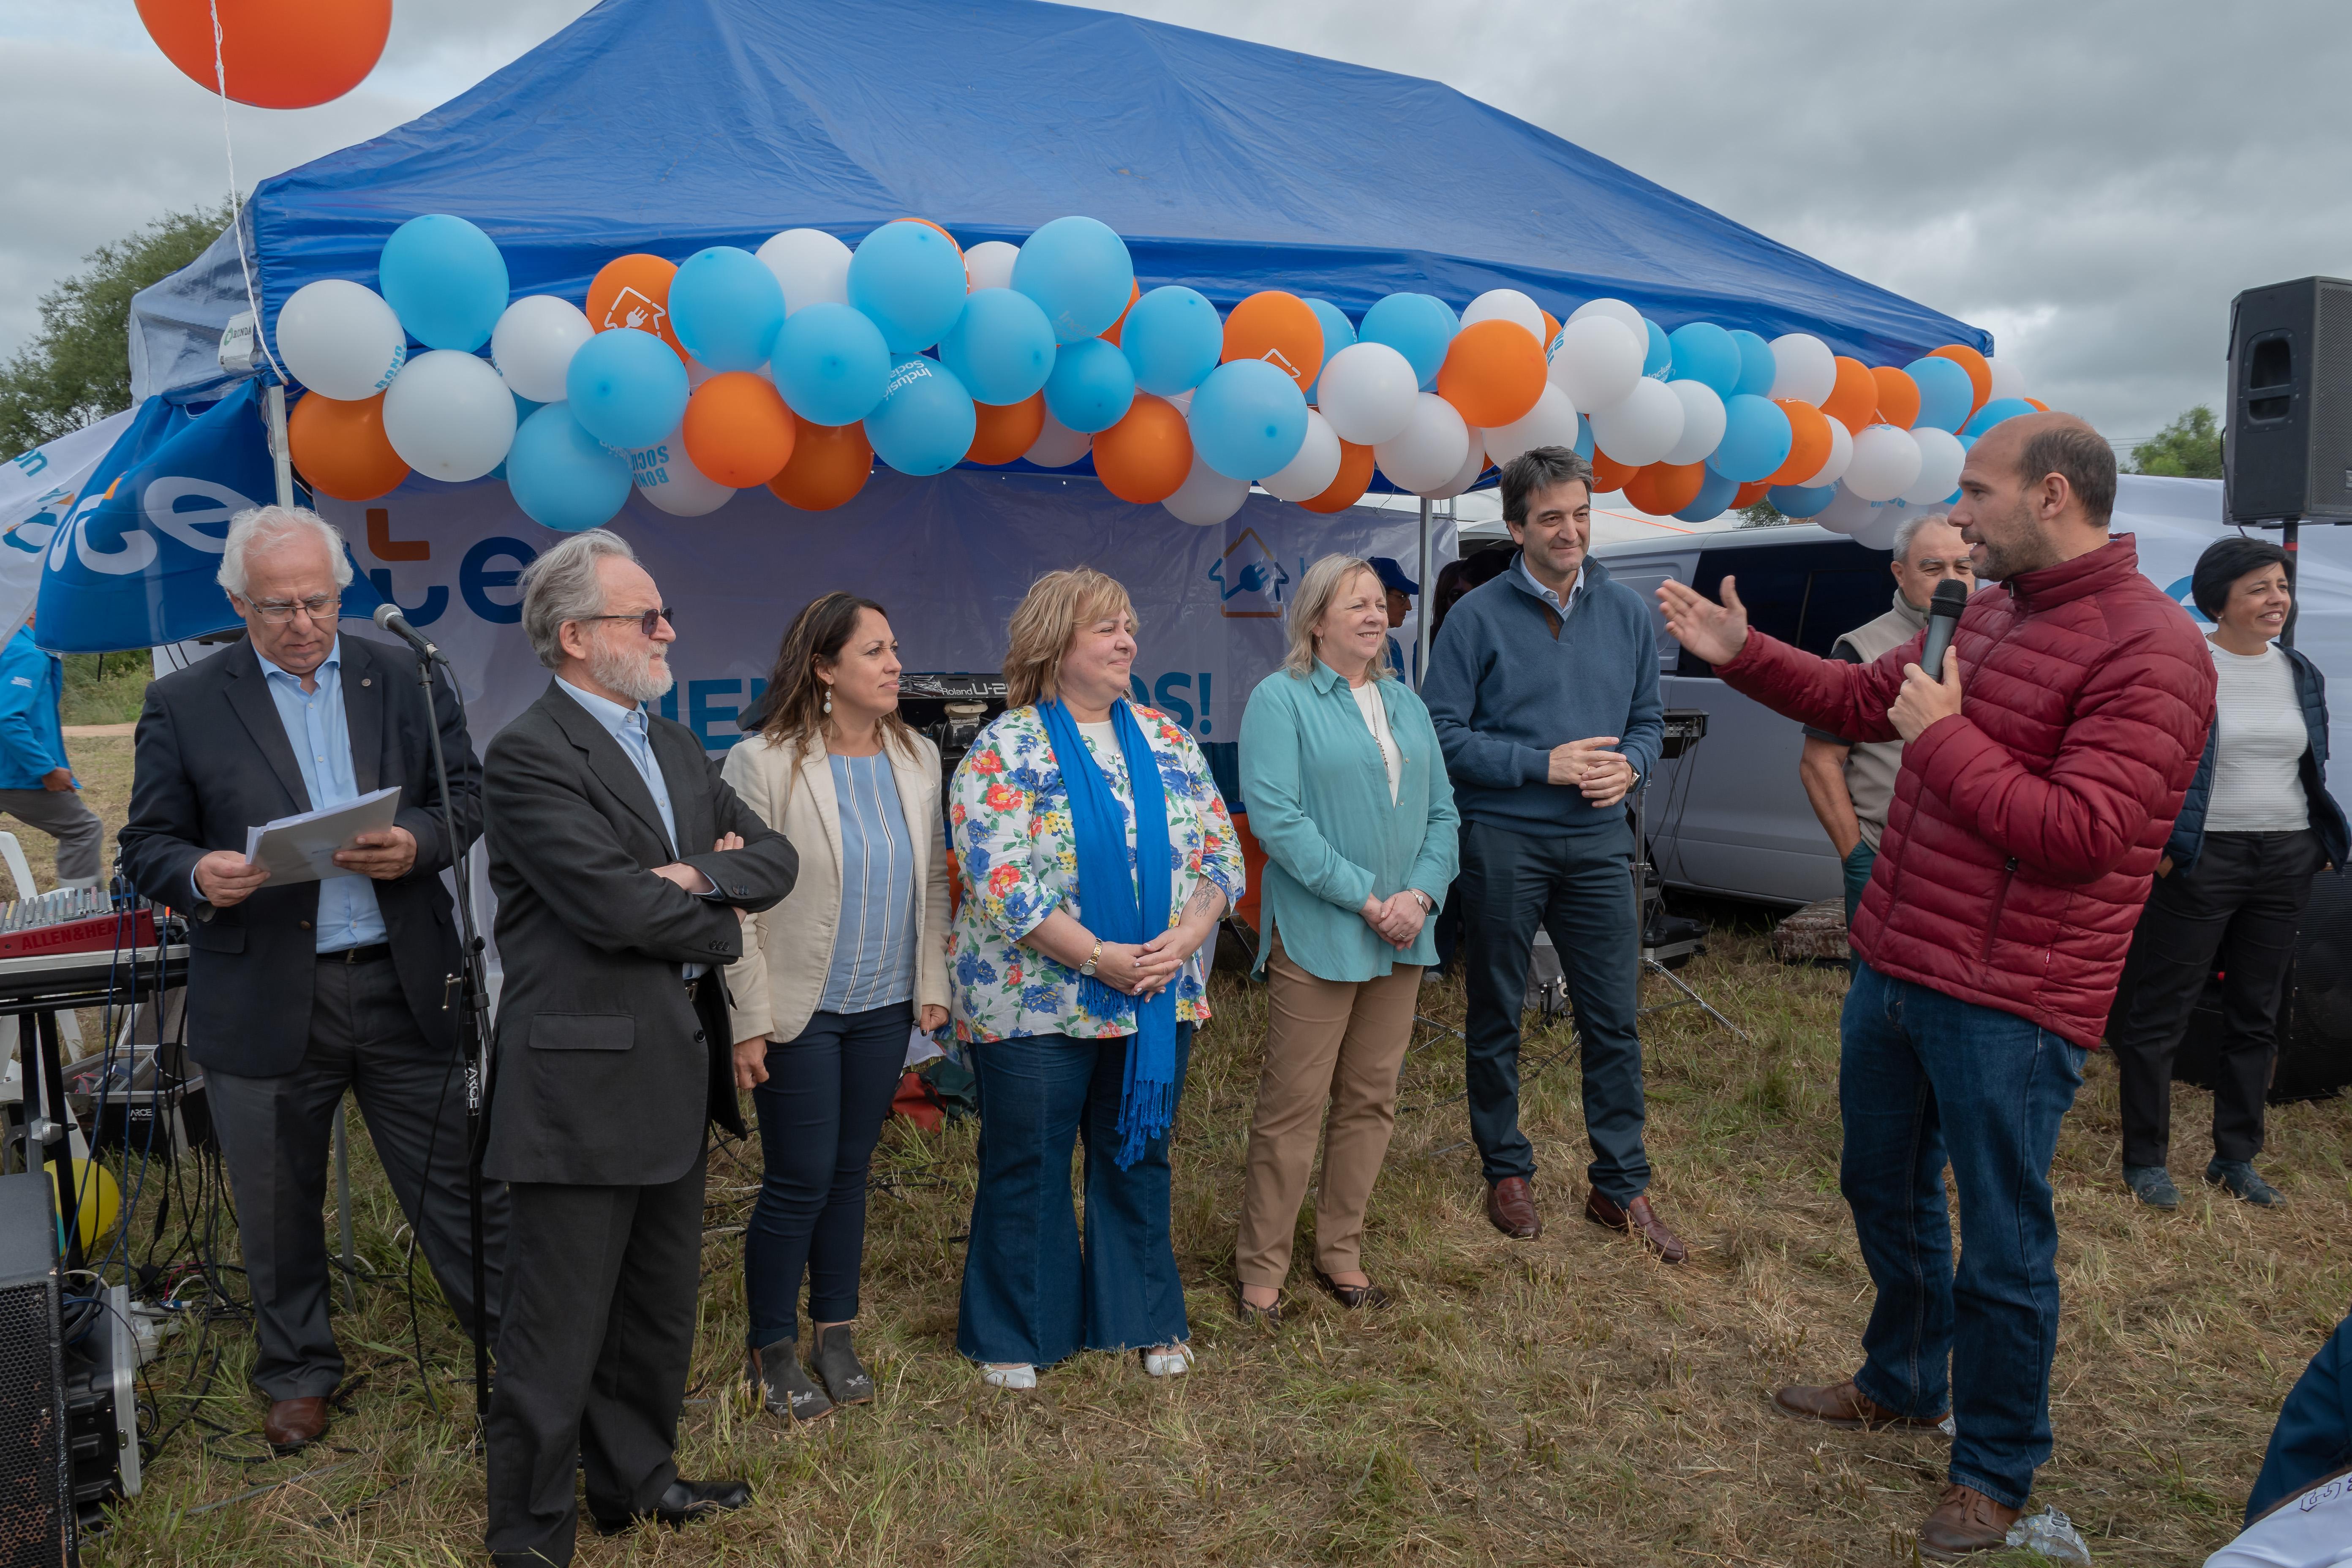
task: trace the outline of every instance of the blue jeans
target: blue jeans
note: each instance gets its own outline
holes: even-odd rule
[[[961,1354],[982,1363],[1051,1365],[1081,1349],[1120,1350],[1173,1343],[1189,1339],[1183,1293],[1170,1236],[1171,1178],[1167,1134],[1152,1140],[1134,1164],[1122,1171],[1113,1158],[1121,1142],[1117,1127],[1130,1037],[1087,1040],[1057,1035],[1015,1037],[972,1045],[980,1100],[979,1174],[961,1290],[957,1344]],[[1083,1247],[1068,1177],[1074,1142],[1086,1150]],[[1181,1095],[1193,1026],[1177,1026],[1176,1083]]]
[[[1906,1417],[1937,1417],[1949,1408],[1956,1426],[1949,1478],[2013,1509],[2026,1505],[2035,1470],[2052,1452],[2047,1395],[2061,1304],[2054,1264],[2057,1235],[2048,1176],[2060,1125],[2080,1085],[2084,1050],[2021,1017],[1947,996],[1862,966],[1843,1011],[1840,1097],[1844,1135],[1840,1181],[1878,1298],[1864,1332],[1865,1361],[1854,1382],[1873,1402]],[[1958,1197],[1962,1244],[1955,1274],[1943,1172],[1948,1159]]]

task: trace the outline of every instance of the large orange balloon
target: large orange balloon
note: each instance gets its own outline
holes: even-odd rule
[[[1654,464],[1646,466],[1627,481],[1623,487],[1626,499],[1635,508],[1653,516],[1671,515],[1690,505],[1697,497],[1706,480],[1704,461],[1683,465]]]
[[[657,256],[637,253],[618,258],[605,265],[593,279],[587,296],[586,313],[594,331],[617,328],[632,328],[656,333],[684,359],[688,356],[668,321],[667,294],[677,266]]]
[[[1304,509],[1314,512],[1328,514],[1344,510],[1360,500],[1369,487],[1375,465],[1374,448],[1370,445],[1360,446],[1342,440],[1342,458],[1339,474],[1326,490],[1307,501],[1299,503]]]
[[[1130,298],[1127,307],[1123,308],[1118,321],[1101,335],[1115,346],[1120,345],[1123,328],[1128,312],[1140,297],[1139,283],[1130,281]]]
[[[377,499],[397,487],[411,472],[392,447],[382,425],[383,393],[358,401],[336,401],[309,392],[295,405],[288,420],[288,440],[292,462],[313,490],[347,502]]]
[[[1020,403],[1000,405],[975,404],[976,425],[973,441],[965,460],[992,466],[1011,462],[1028,451],[1042,432],[1045,410],[1042,392]]]
[[[1190,473],[1194,451],[1183,413],[1166,399],[1139,392],[1122,419],[1092,437],[1092,453],[1097,475],[1112,494],[1133,504],[1156,504],[1174,494]]]
[[[1857,433],[1875,422],[1879,393],[1878,385],[1869,368],[1846,355],[1835,357],[1835,375],[1832,392],[1819,405],[1822,412],[1845,425],[1851,433]]]
[[[1727,510],[1743,510],[1763,500],[1773,485],[1769,479],[1741,484],[1730,501]]]
[[[781,500],[800,510],[828,510],[845,503],[861,490],[873,468],[873,452],[861,424],[824,427],[795,417],[796,434],[790,459],[766,487]]]
[[[793,453],[797,421],[772,381],[749,371],[717,374],[692,393],[680,427],[688,456],[701,474],[720,484],[740,489],[765,484],[783,469]]]
[[[1593,472],[1592,493],[1596,495],[1621,491],[1640,470],[1637,466],[1622,463],[1596,448],[1590,463]]]
[[[1543,348],[1521,324],[1499,318],[1490,318],[1464,328],[1453,338],[1436,378],[1435,389],[1474,428],[1493,428],[1516,422],[1533,410],[1546,385],[1547,367]]]
[[[1930,356],[1948,359],[1960,365],[1969,375],[1972,386],[1971,414],[1981,408],[1990,397],[1991,376],[1990,364],[1985,356],[1974,349],[1961,344],[1948,344],[1933,350]]]
[[[1876,367],[1871,373],[1877,389],[1877,412],[1880,421],[1908,430],[1916,420],[1920,398],[1918,384],[1906,372],[1895,367]]]
[[[1319,376],[1324,353],[1321,322],[1311,308],[1295,295],[1280,290],[1265,290],[1241,300],[1225,321],[1223,362],[1262,358],[1291,376],[1303,395]]]
[[[1763,482],[1771,485],[1801,485],[1821,469],[1830,458],[1833,444],[1829,417],[1819,408],[1794,399],[1774,399],[1790,421],[1793,437],[1789,459]]]
[[[391,17],[391,0],[218,0],[220,75],[216,75],[213,0],[137,0],[137,9],[151,36],[170,60],[207,91],[216,91],[224,75],[229,99],[264,109],[300,109],[324,103],[347,93],[370,73],[385,46]]]

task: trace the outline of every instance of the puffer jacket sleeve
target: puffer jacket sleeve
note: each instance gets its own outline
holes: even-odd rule
[[[1716,670],[1727,685],[1781,714],[1853,743],[1894,740],[1897,733],[1886,716],[1903,684],[1905,667],[1919,657],[1924,637],[1918,636],[1869,665],[1813,656],[1751,627],[1745,645],[1732,661]]]

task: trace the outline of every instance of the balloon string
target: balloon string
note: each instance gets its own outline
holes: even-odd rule
[[[281,384],[289,379],[271,351],[261,320],[261,312],[247,248],[235,164],[229,100],[226,90],[223,31],[218,13],[218,0],[209,0],[217,91],[222,105],[225,150],[229,183],[229,195],[232,209],[232,233],[235,238],[256,341]]]

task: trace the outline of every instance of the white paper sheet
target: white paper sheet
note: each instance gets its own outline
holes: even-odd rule
[[[390,827],[399,806],[400,787],[394,784],[343,804],[284,817],[248,829],[246,862],[268,866],[271,886],[362,875],[333,863],[332,855],[350,847],[361,834]]]

